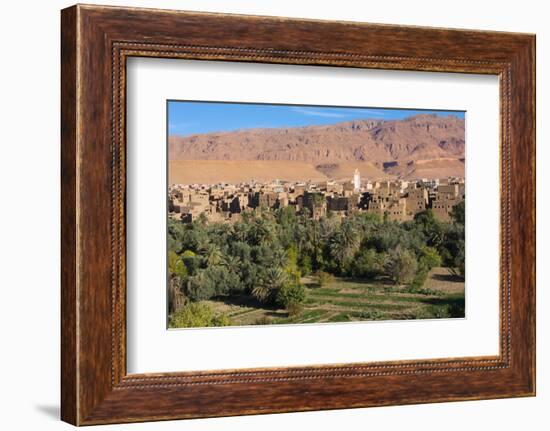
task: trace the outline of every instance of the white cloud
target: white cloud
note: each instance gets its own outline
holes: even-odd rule
[[[353,115],[353,116],[362,115],[366,118],[371,117],[385,117],[391,114],[391,111],[382,109],[356,108],[330,108],[332,107],[320,108],[294,107],[292,110],[303,115],[332,118],[348,118]]]
[[[349,115],[344,113],[334,112],[328,110],[324,110],[327,108],[322,109],[318,109],[304,108],[296,107],[292,110],[303,115],[312,116],[323,117],[338,118],[342,118],[349,117]]]

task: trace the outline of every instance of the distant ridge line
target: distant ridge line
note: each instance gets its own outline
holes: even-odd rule
[[[279,128],[246,129],[241,131],[209,133],[184,137],[170,136],[168,140],[169,161],[197,160],[226,161],[276,161],[299,162],[314,168],[319,173],[329,177],[342,175],[350,163],[368,163],[370,172],[383,176],[402,178],[418,177],[426,174],[435,175],[464,176],[465,136],[465,120],[452,115],[442,116],[431,114],[421,114],[401,120],[354,120],[325,125]]]

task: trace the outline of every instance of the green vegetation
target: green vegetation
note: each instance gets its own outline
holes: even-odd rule
[[[187,224],[172,220],[168,221],[169,323],[171,327],[220,326],[232,324],[302,323],[405,318],[451,317],[464,315],[464,295],[453,302],[443,302],[449,296],[424,285],[435,270],[440,280],[450,276],[450,282],[461,283],[464,277],[464,204],[460,203],[452,212],[452,222],[444,223],[436,220],[430,210],[419,213],[413,220],[401,223],[382,220],[374,214],[358,212],[342,219],[329,213],[317,220],[311,218],[307,212],[297,213],[290,207],[242,214],[242,220],[232,224],[210,223],[203,217]]]
[[[304,302],[306,298],[306,291],[304,287],[300,284],[285,284],[278,289],[277,298],[277,303],[283,307],[287,309],[294,306],[295,307],[300,304]]]
[[[169,326],[174,328],[183,327],[201,327],[222,326],[226,326],[230,325],[230,321],[226,314],[216,314],[208,304],[197,302],[195,303],[190,303],[185,306],[170,316]]]
[[[315,273],[315,275],[317,283],[320,287],[322,287],[330,283],[334,280],[334,276],[333,275],[323,271],[320,270]]]

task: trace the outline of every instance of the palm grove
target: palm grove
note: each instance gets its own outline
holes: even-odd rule
[[[394,222],[368,212],[356,212],[345,218],[341,218],[329,212],[318,220],[311,217],[307,209],[297,213],[292,207],[243,213],[241,220],[232,224],[207,222],[206,217],[200,217],[191,223],[168,220],[169,326],[174,327],[224,326],[232,324],[229,317],[212,309],[205,301],[234,296],[245,296],[260,306],[287,310],[289,314],[299,313],[308,296],[302,280],[306,277],[314,278],[320,287],[332,277],[366,280],[383,280],[408,291],[421,293],[431,268],[445,266],[452,275],[463,278],[465,274],[465,225],[464,201],[453,208],[451,222],[439,222],[429,209],[417,214],[412,221]]]

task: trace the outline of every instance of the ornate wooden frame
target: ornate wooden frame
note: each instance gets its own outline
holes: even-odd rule
[[[535,35],[263,17],[78,5],[62,11],[61,45],[62,49],[62,183],[62,376],[61,419],[76,425],[375,406],[535,395]],[[501,133],[501,346],[499,356],[282,368],[127,375],[125,361],[125,66],[127,57],[136,56],[389,69],[495,74],[500,77]]]

